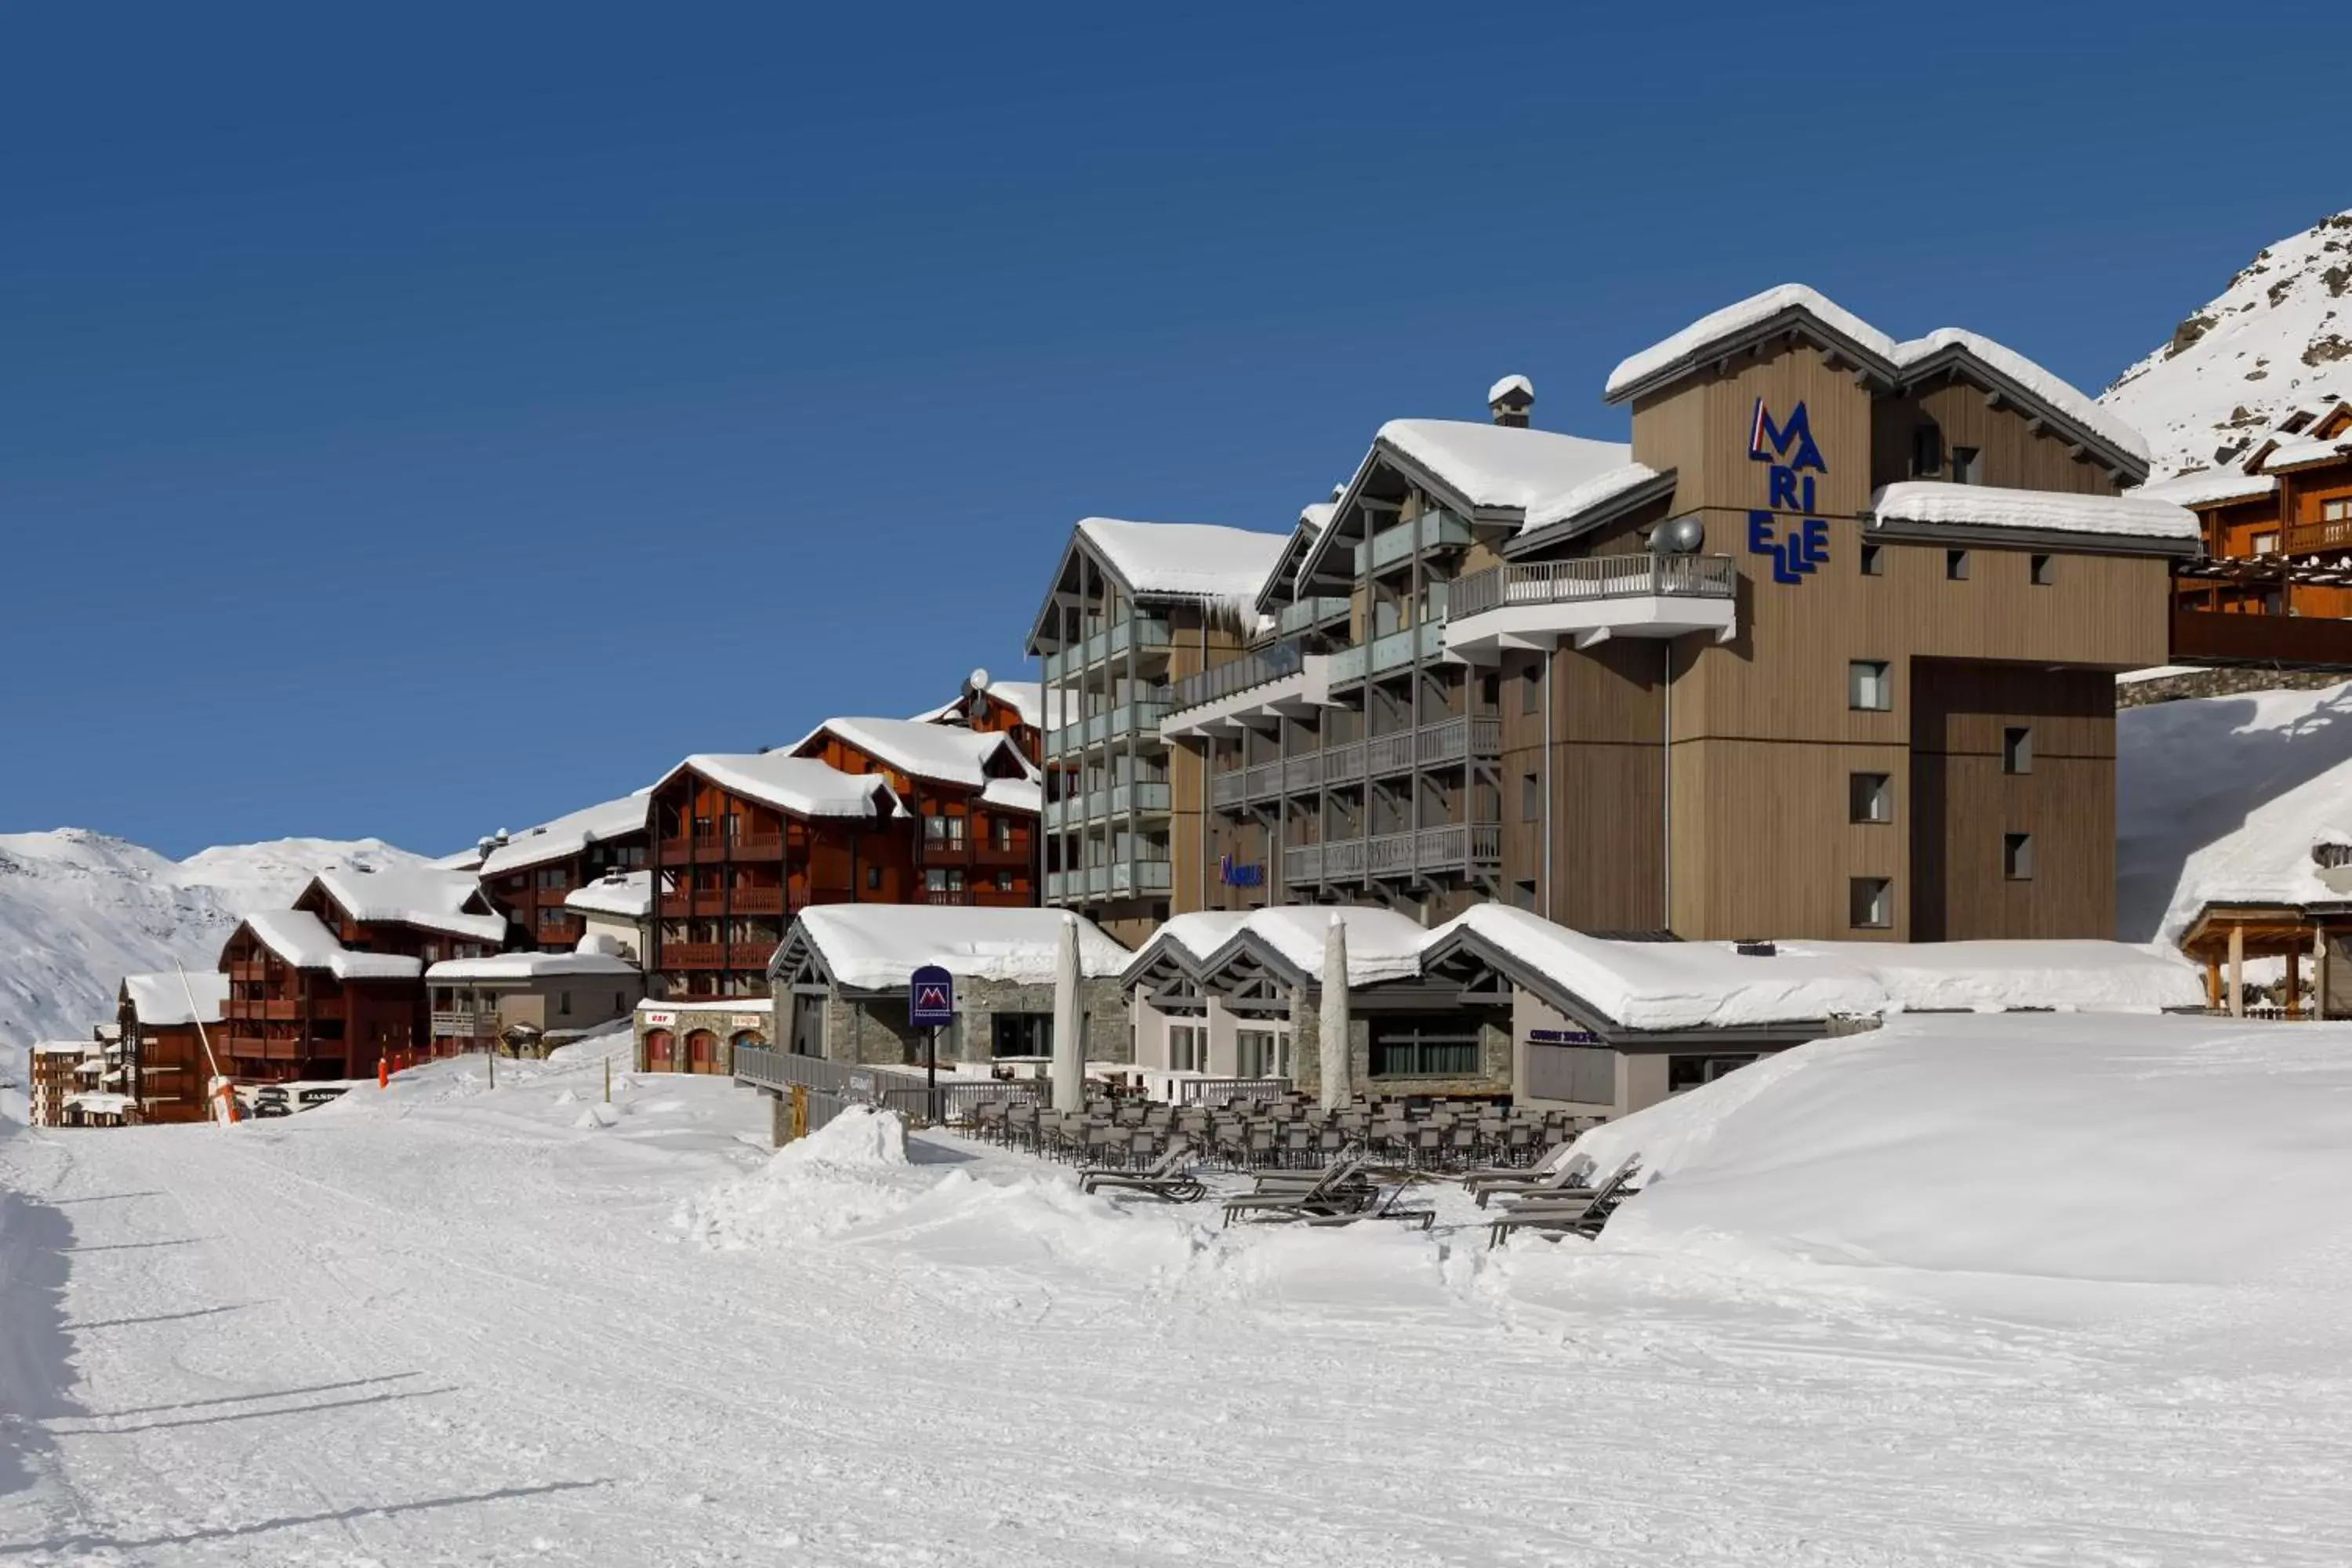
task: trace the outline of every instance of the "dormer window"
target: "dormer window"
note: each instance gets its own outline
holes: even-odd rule
[[[1940,429],[1933,424],[1923,424],[1915,427],[1911,474],[1916,478],[1934,477],[1941,473],[1943,465]]]

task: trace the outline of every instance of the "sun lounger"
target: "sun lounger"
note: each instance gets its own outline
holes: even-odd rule
[[[1398,1183],[1389,1190],[1387,1196],[1374,1206],[1324,1215],[1307,1214],[1297,1216],[1306,1225],[1319,1226],[1351,1225],[1361,1220],[1383,1220],[1418,1226],[1426,1232],[1433,1226],[1436,1215],[1434,1208],[1400,1206],[1400,1202],[1412,1184]]]
[[[1596,1235],[1629,1192],[1631,1181],[1639,1171],[1638,1155],[1627,1158],[1609,1177],[1596,1186],[1590,1197],[1572,1200],[1523,1201],[1488,1225],[1490,1247],[1500,1244],[1512,1232],[1528,1228],[1555,1235],[1574,1233],[1588,1236]]]
[[[1136,1192],[1164,1202],[1189,1203],[1206,1195],[1207,1189],[1185,1162],[1192,1151],[1190,1141],[1181,1136],[1171,1139],[1168,1150],[1150,1167],[1141,1171],[1122,1171],[1100,1167],[1081,1173],[1081,1190],[1089,1194],[1107,1189]]]
[[[1223,1221],[1229,1226],[1237,1215],[1291,1218],[1354,1213],[1371,1206],[1378,1192],[1358,1180],[1363,1163],[1360,1157],[1350,1157],[1326,1168],[1310,1184],[1301,1189],[1262,1191],[1225,1201]]]
[[[1594,1161],[1583,1154],[1564,1155],[1556,1150],[1555,1156],[1533,1170],[1475,1174],[1465,1179],[1464,1189],[1475,1198],[1479,1207],[1486,1207],[1490,1197],[1496,1194],[1525,1194],[1544,1193],[1565,1196],[1590,1196],[1590,1191],[1585,1184],[1595,1170]]]

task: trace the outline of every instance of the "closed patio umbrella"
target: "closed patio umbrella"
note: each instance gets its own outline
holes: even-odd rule
[[[1349,1056],[1349,1005],[1346,933],[1343,920],[1336,911],[1329,921],[1322,972],[1319,1018],[1319,1046],[1321,1103],[1327,1110],[1337,1110],[1349,1104],[1352,1093]]]
[[[1078,932],[1076,915],[1065,911],[1062,921],[1055,973],[1053,1051],[1051,1075],[1053,1107],[1059,1111],[1082,1111],[1085,1107],[1085,1061]]]

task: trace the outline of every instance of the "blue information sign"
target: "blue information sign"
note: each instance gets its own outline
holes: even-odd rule
[[[931,965],[915,969],[909,979],[909,1025],[914,1027],[945,1027],[954,1023],[953,977],[944,968]]]

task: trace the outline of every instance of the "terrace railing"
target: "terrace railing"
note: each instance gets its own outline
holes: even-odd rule
[[[1729,599],[1737,596],[1738,571],[1732,557],[1717,555],[1667,556],[1643,552],[1497,567],[1456,580],[1451,585],[1449,617],[1454,623],[1507,605],[1538,605],[1630,597],[1674,596]]]

